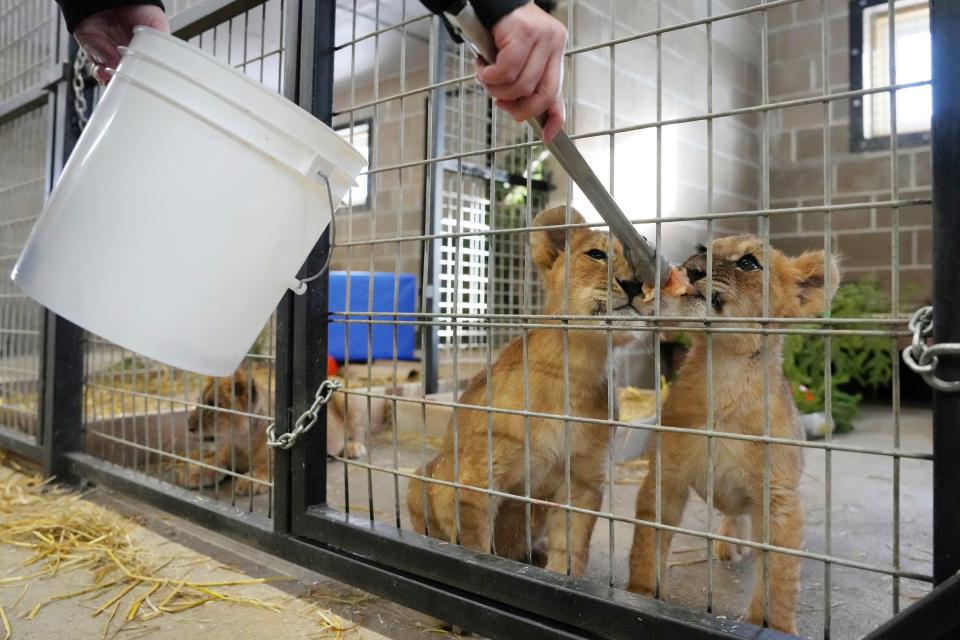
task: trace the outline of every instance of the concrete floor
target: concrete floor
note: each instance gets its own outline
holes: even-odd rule
[[[76,598],[50,603],[32,621],[23,618],[36,604],[58,594],[79,590],[91,584],[89,573],[81,570],[29,581],[25,592],[23,583],[0,584],[0,602],[13,629],[12,640],[89,640],[97,638],[175,640],[199,638],[206,640],[238,640],[244,638],[345,638],[361,640],[410,640],[456,636],[437,628],[438,621],[321,576],[109,491],[100,488],[88,496],[93,500],[136,521],[131,537],[158,555],[173,559],[166,569],[198,581],[236,580],[251,577],[287,576],[290,580],[222,589],[234,595],[260,599],[281,606],[280,613],[232,603],[212,603],[181,613],[163,615],[146,622],[130,622],[119,631],[121,612],[104,634],[105,616],[91,617],[91,611],[111,594],[90,599]],[[0,578],[26,573],[20,563],[30,554],[19,548],[0,546]],[[343,636],[325,628],[317,609],[332,615],[346,631]]]
[[[830,510],[831,556],[878,566],[893,566],[894,464],[891,457],[835,452],[831,454]],[[889,577],[867,571],[833,566],[830,573],[829,619],[830,637],[840,640],[858,638],[893,615],[893,582]],[[926,575],[932,574],[932,467],[927,461],[901,460],[900,465],[900,551],[902,568]],[[689,536],[677,536],[672,546],[670,586],[666,599],[700,610],[707,609],[707,570],[704,540]],[[826,454],[823,450],[806,449],[802,487],[806,516],[804,550],[826,554]],[[598,521],[592,541],[587,577],[621,586],[627,579],[629,547],[633,533],[631,525],[615,523],[612,529],[613,562],[609,521]],[[370,496],[372,491],[374,519],[395,524],[395,491],[393,475],[352,467],[347,470],[350,487],[350,512],[370,515]],[[748,601],[753,578],[753,559],[749,557],[736,565],[713,564],[714,613],[734,619],[740,616]],[[802,590],[798,605],[798,624],[803,637],[824,638],[825,616],[825,570],[822,562],[802,560]],[[834,436],[835,441],[859,447],[889,448],[893,446],[893,416],[889,407],[865,406],[853,432]],[[902,450],[928,452],[932,450],[931,411],[926,408],[903,408],[900,420]],[[603,510],[633,517],[637,486],[629,464],[618,466],[612,498],[606,495]],[[343,509],[345,470],[341,462],[328,462],[328,494],[331,505]],[[393,467],[392,434],[380,434],[371,448],[371,462],[384,467]],[[406,437],[398,450],[399,469],[412,472],[421,462],[419,444]],[[707,511],[705,503],[695,497],[688,507],[681,526],[706,531]],[[900,606],[906,607],[930,589],[927,583],[899,580]],[[405,506],[406,481],[399,478],[402,527],[409,527]],[[719,513],[713,517],[714,531],[719,524]]]

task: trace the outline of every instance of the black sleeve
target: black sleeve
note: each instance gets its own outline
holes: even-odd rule
[[[528,3],[529,0],[469,0],[475,12],[482,23],[489,29],[498,22],[501,18],[515,9]],[[462,0],[420,0],[431,12],[440,14],[451,7],[455,7],[463,4]]]
[[[65,20],[69,32],[73,32],[77,24],[87,17],[101,11],[114,9],[133,4],[143,4],[156,6],[163,10],[164,6],[160,0],[141,0],[133,3],[128,0],[101,0],[82,2],[71,0],[57,0]]]

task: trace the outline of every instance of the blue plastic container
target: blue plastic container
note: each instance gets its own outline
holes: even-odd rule
[[[396,311],[409,313],[416,310],[416,278],[414,274],[402,273],[397,277],[393,272],[351,272],[349,276],[350,312],[365,314],[345,317],[332,315],[328,326],[329,352],[338,362],[343,363],[348,355],[351,362],[368,361],[368,330],[373,359],[392,360],[394,356],[393,343],[395,332],[397,344],[397,358],[401,360],[414,360],[416,326],[411,324],[371,324],[362,321],[369,319],[392,322],[394,318],[394,289],[398,279]],[[347,273],[343,271],[332,271],[329,278],[329,309],[331,313],[346,310],[346,297],[348,282]],[[371,309],[369,302],[371,274],[373,278],[373,294],[372,315],[366,315]],[[349,350],[347,350],[346,322],[349,318]]]

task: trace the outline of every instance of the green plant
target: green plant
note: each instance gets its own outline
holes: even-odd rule
[[[850,431],[858,414],[862,394],[850,391],[850,387],[874,390],[889,383],[896,354],[889,337],[864,335],[844,335],[830,337],[831,400],[833,419],[838,432]],[[825,370],[825,337],[813,335],[789,335],[784,342],[783,353],[784,371],[799,409],[805,413],[825,410],[826,393]],[[832,302],[832,318],[866,318],[890,313],[890,299],[873,279],[866,279],[841,285]],[[859,323],[855,325],[834,325],[833,328],[866,330],[882,328]]]

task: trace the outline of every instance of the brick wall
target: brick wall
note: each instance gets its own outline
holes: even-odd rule
[[[832,213],[832,244],[842,256],[846,280],[873,276],[888,290],[891,282],[892,208],[870,205],[892,199],[891,151],[850,151],[850,100],[835,102],[827,115],[821,103],[770,112],[771,165],[770,204],[776,208],[823,205],[825,186],[832,189],[834,205],[864,204],[852,210]],[[829,68],[826,74],[822,70],[820,0],[804,0],[769,12],[770,99],[776,101],[823,94],[825,74],[830,93],[850,90],[847,0],[829,0]],[[929,205],[901,207],[899,236],[900,266],[898,277],[904,299],[913,302],[928,301],[931,293],[931,214]],[[774,245],[790,253],[824,246],[824,215],[816,213],[792,214],[771,217],[771,237]],[[929,198],[931,179],[930,146],[901,147],[897,152],[898,194],[900,199]],[[830,140],[829,163],[824,180],[824,132],[829,127]]]
[[[337,242],[359,242],[392,237],[408,237],[423,233],[424,217],[425,171],[422,165],[372,174],[369,186],[371,197],[369,206],[356,206],[352,209],[343,208],[337,218]],[[372,106],[353,114],[356,122],[368,117],[375,119],[373,131],[372,165],[385,167],[424,159],[426,150],[427,94],[415,94],[402,100],[391,100],[380,104],[375,113]],[[422,241],[357,245],[351,249],[341,248],[335,252],[332,269],[370,270],[393,271],[397,262],[399,247],[399,271],[421,275]],[[371,80],[355,84],[352,91],[346,81],[335,91],[334,104],[336,110],[346,110],[350,104],[363,104],[400,93],[401,85],[399,76],[380,78],[378,94]],[[427,83],[427,68],[422,66],[407,71],[404,91]],[[349,124],[349,115],[336,118],[335,125]]]
[[[656,39],[646,38],[617,46],[613,75],[607,47],[573,56],[567,64],[568,131],[579,134],[656,120]],[[737,211],[757,208],[759,194],[759,135],[756,115],[717,119],[714,128],[714,211]],[[707,145],[704,121],[663,127],[662,211],[665,216],[702,214],[707,212]],[[721,110],[753,105],[759,100],[759,15],[753,14],[719,23],[714,28],[714,109]],[[375,207],[342,215],[336,227],[341,241],[349,235],[356,241],[395,233],[398,215],[402,235],[418,234],[422,228],[424,211],[422,168],[403,170],[403,195],[401,203],[398,171],[375,175]],[[670,32],[663,37],[663,118],[702,114],[706,109],[706,29],[702,26]],[[634,217],[655,215],[656,129],[646,129],[617,135],[614,142],[615,171],[613,190],[622,208]],[[610,0],[579,0],[574,3],[570,27],[572,47],[579,47],[650,29],[656,26],[656,1],[616,2],[612,21]],[[427,97],[420,93],[405,100],[404,141],[399,142],[400,101],[381,104],[374,133],[378,166],[399,163],[401,147],[405,162],[424,157]],[[679,258],[705,237],[704,222],[677,222],[663,225],[664,243],[669,254]],[[596,136],[577,143],[603,181],[610,182],[610,136]],[[705,17],[704,3],[686,0],[663,4],[662,24],[673,24]],[[425,42],[409,44],[406,90],[427,82]],[[403,243],[401,269],[420,274],[419,243]],[[375,269],[394,269],[396,245],[380,245],[373,249]],[[551,203],[565,203],[567,181],[561,168],[553,165]],[[373,99],[375,93],[370,73],[355,83],[353,100],[358,104]],[[379,97],[397,94],[400,86],[397,74],[380,73]],[[349,260],[352,269],[370,269],[370,247],[356,247]],[[338,109],[350,104],[350,82],[339,78],[334,100]],[[717,233],[742,231],[750,228],[750,219],[719,222]],[[716,13],[749,5],[753,0],[715,0]],[[346,251],[336,252],[334,268],[347,267]],[[554,15],[566,21],[567,3],[559,3]],[[591,209],[580,195],[573,202],[582,209]],[[381,61],[397,54],[383,48]],[[611,78],[615,97],[611,110]],[[643,230],[652,237],[653,228]]]
[[[664,218],[756,209],[759,199],[759,134],[756,115],[750,114],[714,120],[713,174],[713,207],[708,206],[708,151],[706,122],[700,121],[662,127],[660,210]],[[657,37],[646,37],[617,45],[612,55],[608,46],[576,54],[567,68],[574,90],[571,94],[568,129],[578,134],[589,134],[610,128],[643,125],[657,120]],[[755,14],[715,23],[712,35],[713,81],[713,110],[719,111],[754,105],[759,101],[760,16]],[[664,120],[700,115],[707,112],[707,30],[701,25],[668,32],[661,37],[661,115]],[[656,216],[657,129],[645,128],[615,135],[613,191],[619,205],[632,217]],[[579,0],[573,4],[571,43],[574,50],[657,28],[657,2],[650,0],[635,1]],[[673,259],[685,256],[707,235],[705,222],[679,221],[663,225],[663,248]],[[605,184],[610,184],[610,135],[579,139],[578,145]],[[690,0],[662,3],[660,25],[674,25],[706,17],[706,3]],[[748,219],[718,221],[717,234],[745,231],[750,226]],[[750,0],[717,0],[712,5],[715,14],[751,5]],[[560,181],[554,198],[565,198],[564,181]],[[585,197],[574,195],[574,203],[589,210]],[[556,15],[566,17],[566,3],[560,3]],[[641,231],[653,238],[655,226],[649,225]]]

